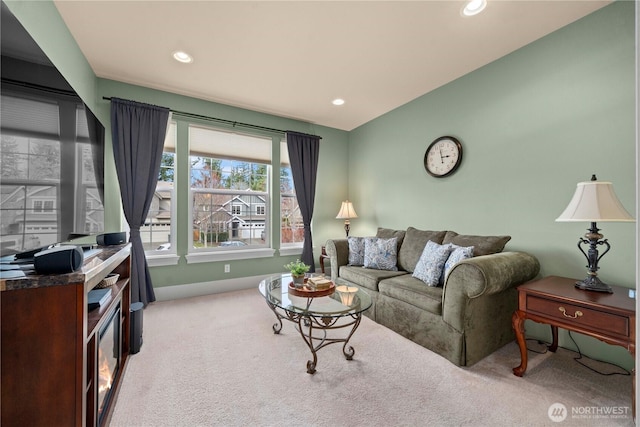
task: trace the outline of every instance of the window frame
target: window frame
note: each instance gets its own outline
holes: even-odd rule
[[[231,161],[247,162],[253,164],[265,164],[267,168],[267,176],[266,191],[248,191],[235,189],[213,188],[196,188],[191,186],[191,172],[192,156],[201,157],[211,159],[221,160],[219,155],[198,150],[194,151],[189,150],[187,154],[189,160],[188,185],[189,191],[188,218],[193,222],[194,197],[197,193],[258,197],[262,197],[264,201],[264,215],[255,215],[260,217],[260,223],[264,225],[264,241],[259,238],[257,244],[252,244],[247,247],[230,246],[226,247],[220,247],[194,248],[194,232],[188,233],[188,249],[185,257],[188,264],[196,263],[274,257],[275,251],[268,238],[269,232],[269,222],[273,221],[272,216],[266,213],[272,211],[269,206],[273,197],[273,160],[274,156],[273,149],[274,142],[272,136],[258,133],[231,131],[223,127],[207,125],[191,122],[186,123],[188,128],[195,127],[198,131],[207,130],[222,133],[232,133],[249,138],[264,140],[264,144],[269,144],[268,151],[272,154],[269,163],[260,163],[254,160],[230,156],[225,158]],[[231,198],[230,214],[242,216],[245,209],[239,202],[234,202],[235,198]],[[240,212],[236,214],[236,207]]]

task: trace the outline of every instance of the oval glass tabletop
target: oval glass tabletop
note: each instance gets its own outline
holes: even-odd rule
[[[295,296],[289,293],[289,283],[293,282],[290,274],[286,273],[268,277],[260,282],[259,289],[262,295],[272,304],[282,309],[301,314],[306,314],[313,316],[333,317],[350,316],[360,313],[370,308],[372,301],[370,295],[358,287],[336,286],[336,290],[331,295],[318,297],[305,297]]]

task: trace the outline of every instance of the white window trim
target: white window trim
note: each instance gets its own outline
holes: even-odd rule
[[[174,254],[162,254],[164,255],[150,253],[146,255],[148,266],[152,267],[164,266],[177,265],[181,256]]]
[[[185,256],[187,264],[223,261],[273,257],[275,253],[275,250],[271,248],[257,248],[255,249],[232,250],[224,249],[212,250],[205,252],[192,252]]]
[[[303,250],[303,244],[301,243],[298,243],[294,244],[289,244],[280,248],[279,252],[281,256],[286,256],[301,255]]]

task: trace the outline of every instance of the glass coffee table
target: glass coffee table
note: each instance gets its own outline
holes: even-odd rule
[[[336,343],[343,343],[343,353],[347,360],[352,360],[355,353],[354,347],[347,345],[359,325],[364,311],[370,308],[372,303],[371,298],[366,292],[356,287],[336,286],[333,292],[329,291],[318,293],[329,293],[329,295],[317,296],[294,289],[289,289],[293,279],[290,274],[281,274],[267,277],[259,283],[259,291],[265,298],[267,304],[275,314],[277,321],[272,327],[275,334],[279,334],[283,327],[282,318],[293,323],[312,353],[313,360],[307,361],[307,373],[315,374],[317,362],[317,351],[328,345]]]

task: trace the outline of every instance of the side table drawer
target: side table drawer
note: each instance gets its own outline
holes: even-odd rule
[[[566,324],[572,324],[578,327],[582,327],[615,335],[619,337],[630,337],[630,320],[628,317],[605,312],[563,302],[527,295],[526,301],[528,313],[535,313],[556,319]]]

